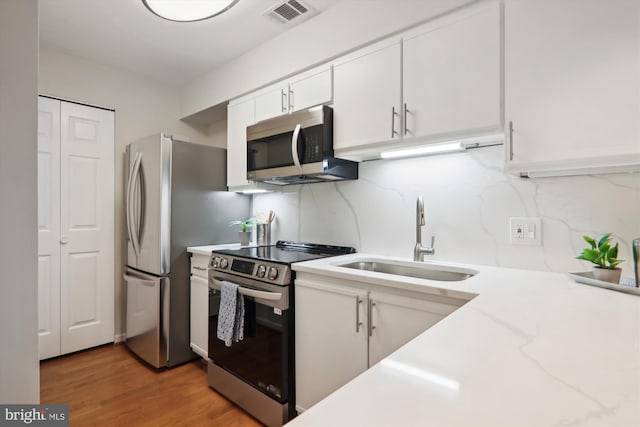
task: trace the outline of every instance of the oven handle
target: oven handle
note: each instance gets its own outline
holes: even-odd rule
[[[265,300],[276,301],[282,299],[282,293],[259,291],[239,286],[238,292],[243,295]],[[211,278],[210,281],[216,289],[220,290],[223,283],[219,280]]]

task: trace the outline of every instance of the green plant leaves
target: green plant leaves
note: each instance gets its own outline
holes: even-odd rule
[[[586,242],[590,244],[592,249],[594,249],[596,248],[596,244],[595,240],[590,237],[585,235],[583,238]]]
[[[616,243],[608,252],[608,257],[611,259],[616,258],[618,253],[618,243]]]
[[[255,221],[255,217],[252,217],[245,220],[239,221],[241,220],[232,221],[228,224],[231,225],[239,225],[240,227],[240,231],[245,232],[250,230],[253,228]]]
[[[601,237],[601,238],[598,243],[598,247],[600,247],[604,245],[609,243],[611,239],[610,240],[611,233],[608,233]]]
[[[602,268],[613,269],[617,267],[624,260],[618,260],[617,257],[619,246],[617,242],[615,245],[611,246],[611,233],[607,233],[596,242],[596,240],[586,235],[582,237],[592,248],[585,248],[577,258],[578,259],[585,260],[597,265]]]
[[[583,251],[578,258],[579,259],[585,260],[589,261],[594,262],[599,256],[600,255],[598,251],[593,249],[584,249]]]

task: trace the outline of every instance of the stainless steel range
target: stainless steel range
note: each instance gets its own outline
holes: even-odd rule
[[[295,416],[294,301],[294,273],[291,269],[292,263],[356,252],[354,248],[319,244],[279,241],[276,245],[268,246],[247,247],[234,250],[221,250],[213,252],[210,260],[209,279],[210,296],[209,313],[209,356],[208,377],[210,386],[233,401],[267,426],[281,426]],[[222,280],[240,285],[238,292],[244,297],[244,339],[228,347],[216,337]]]

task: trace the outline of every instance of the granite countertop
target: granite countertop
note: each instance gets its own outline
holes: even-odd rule
[[[640,297],[576,283],[564,274],[449,263],[440,264],[470,268],[480,273],[462,282],[436,282],[344,268],[335,264],[368,259],[401,260],[396,258],[361,253],[294,264],[294,269],[300,274],[315,274],[431,293],[458,295],[477,295],[465,305],[293,420],[288,426],[492,426],[640,426]]]

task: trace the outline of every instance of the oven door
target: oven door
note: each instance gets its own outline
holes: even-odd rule
[[[210,297],[208,353],[212,362],[281,403],[286,403],[293,388],[293,314],[288,305],[289,297],[289,288],[266,284],[248,279],[209,276]],[[240,287],[239,292],[243,295],[245,308],[244,327],[244,340],[233,343],[230,347],[226,347],[223,341],[217,338],[218,314],[220,303],[220,287],[222,279],[237,283]]]

